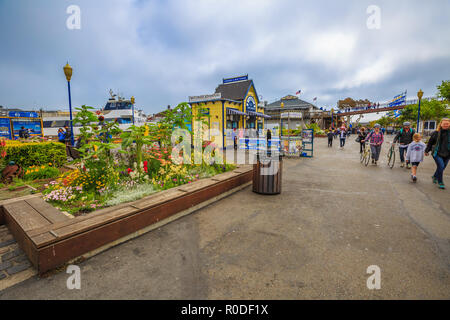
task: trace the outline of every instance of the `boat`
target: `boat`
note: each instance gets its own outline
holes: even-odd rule
[[[107,122],[112,121],[117,121],[120,129],[125,131],[129,129],[132,125],[141,126],[146,123],[147,117],[142,110],[137,110],[134,106],[134,97],[127,99],[118,95],[114,94],[112,90],[109,90],[110,97],[103,108],[94,111],[98,116],[102,115]],[[66,125],[70,127],[70,113],[67,111],[42,111],[43,125],[44,136],[57,136],[58,129],[62,128]],[[80,133],[80,125],[75,123],[74,122],[73,128],[75,136]],[[72,112],[72,116],[75,117],[76,112]]]

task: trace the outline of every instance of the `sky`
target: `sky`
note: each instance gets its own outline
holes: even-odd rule
[[[300,98],[310,102],[317,96],[317,105],[329,109],[340,99],[348,97],[383,102],[406,90],[409,98],[415,98],[417,90],[422,89],[425,97],[436,95],[436,86],[450,77],[450,0],[421,1],[331,0],[300,1],[266,0],[179,0],[157,1],[135,0],[97,0],[93,1],[69,0],[0,0],[0,105],[28,110],[47,109],[68,109],[67,83],[62,68],[68,62],[74,68],[71,82],[72,102],[74,108],[84,104],[99,108],[104,106],[111,88],[128,98],[134,95],[137,107],[150,115],[187,100],[189,96],[213,93],[224,78],[248,74],[262,100],[271,102],[301,90]],[[74,21],[66,8],[74,4],[80,8],[80,29],[67,28],[67,20]]]

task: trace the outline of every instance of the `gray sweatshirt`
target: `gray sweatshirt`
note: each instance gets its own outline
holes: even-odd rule
[[[424,151],[426,147],[425,143],[421,142],[422,141],[418,142],[412,141],[408,146],[406,157],[406,161],[407,160],[411,162],[422,162],[424,158]]]

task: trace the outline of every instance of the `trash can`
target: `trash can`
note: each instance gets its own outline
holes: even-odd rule
[[[261,194],[277,194],[281,193],[282,173],[282,158],[281,154],[277,153],[269,157],[265,154],[257,154],[256,158],[256,162],[253,166],[253,192]]]

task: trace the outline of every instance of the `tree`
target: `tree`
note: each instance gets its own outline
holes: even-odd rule
[[[362,100],[364,99],[355,100],[349,97],[341,101],[340,99],[338,102],[338,108],[341,109],[352,108],[359,107],[363,107],[371,104],[371,105],[375,103],[373,103],[367,99]]]
[[[437,99],[433,99],[428,101],[426,100],[421,101],[421,110],[420,119],[424,121],[431,120],[436,120],[438,121],[444,117],[449,117],[450,111],[446,109],[446,105],[444,102],[436,100]],[[402,115],[399,117],[401,122],[408,121],[413,121],[413,122],[417,120],[418,108],[418,103],[413,105],[409,105],[405,107],[402,111]]]
[[[438,92],[439,90],[438,95],[440,97],[442,97],[448,101],[450,101],[450,80],[446,80],[448,81],[442,81],[442,84],[437,86]]]

